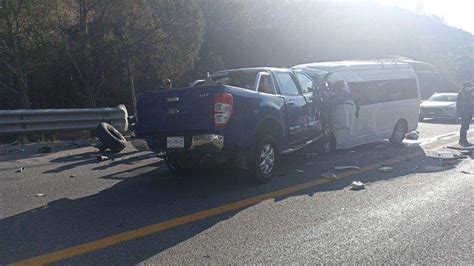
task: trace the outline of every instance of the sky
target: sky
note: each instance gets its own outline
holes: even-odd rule
[[[400,7],[417,13],[426,14],[431,14],[443,18],[446,24],[474,34],[474,0],[371,0],[374,2]]]

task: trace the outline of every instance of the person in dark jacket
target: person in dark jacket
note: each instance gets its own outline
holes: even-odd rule
[[[456,106],[457,108],[457,113],[461,118],[461,122],[460,137],[459,144],[466,147],[471,145],[467,139],[467,132],[469,128],[472,119],[474,108],[474,89],[472,84],[466,81],[461,89],[458,94]]]

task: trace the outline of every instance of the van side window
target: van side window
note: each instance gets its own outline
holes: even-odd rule
[[[354,95],[359,98],[360,105],[367,105],[379,103],[388,102],[398,101],[417,98],[418,96],[418,90],[417,86],[416,79],[398,79],[396,80],[368,81],[369,82],[351,82],[349,85]]]
[[[258,88],[258,92],[260,92],[270,94],[275,94],[275,91],[272,79],[271,78],[269,75],[264,75],[262,76],[261,76]]]
[[[279,82],[280,86],[281,94],[284,95],[290,95],[288,96],[294,95],[298,95],[300,94],[296,85],[295,82],[290,74],[291,73],[281,72],[276,72],[275,75]]]
[[[371,81],[367,82],[353,82],[349,83],[349,86],[354,96],[358,98],[360,106],[361,105],[366,105],[375,104],[379,102],[380,102],[377,87],[375,82]]]

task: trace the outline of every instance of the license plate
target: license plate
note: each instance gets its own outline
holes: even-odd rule
[[[180,136],[176,137],[167,137],[167,148],[184,148],[184,137]]]

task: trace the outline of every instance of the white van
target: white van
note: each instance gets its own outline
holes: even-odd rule
[[[416,73],[409,64],[394,60],[376,60],[372,61],[352,61],[326,62],[298,65],[291,68],[302,71],[311,76],[322,87],[324,83],[343,79],[347,84],[353,95],[357,98],[360,105],[359,117],[355,118],[355,105],[351,100],[342,105],[338,105],[331,115],[333,126],[333,132],[335,137],[337,149],[345,149],[389,138],[392,143],[401,143],[407,133],[417,129],[420,110],[420,94],[419,85]]]

